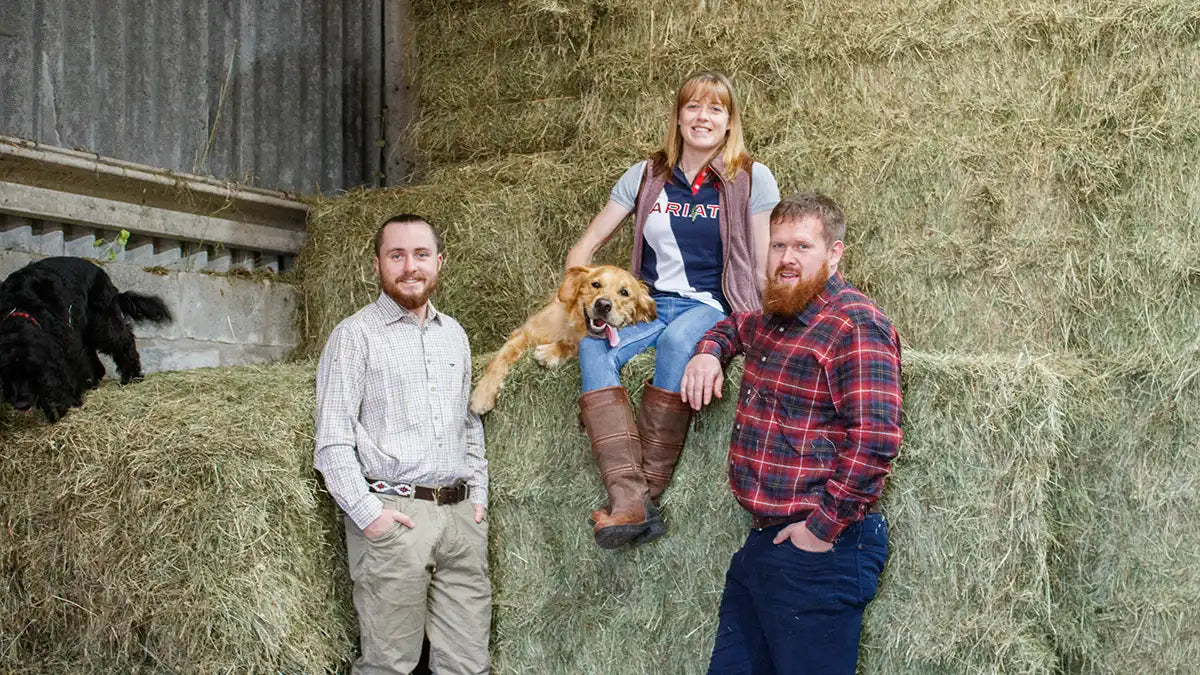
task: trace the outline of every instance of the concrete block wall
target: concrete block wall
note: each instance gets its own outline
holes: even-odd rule
[[[286,358],[297,342],[292,321],[297,303],[295,290],[289,285],[270,278],[256,279],[214,274],[207,264],[196,269],[197,256],[176,256],[170,260],[140,255],[119,256],[117,260],[101,264],[119,290],[146,293],[162,297],[176,318],[170,325],[138,324],[134,330],[144,370],[148,373],[215,366],[263,363]],[[0,240],[0,279],[29,263],[51,255],[74,255],[91,258],[103,258],[92,244],[70,246],[71,238],[62,236],[69,227],[30,223],[31,231],[19,241],[10,228],[8,241]],[[115,371],[111,361],[101,356],[111,375]],[[56,232],[58,236],[35,235],[31,232]],[[243,256],[243,265],[254,256]],[[170,246],[160,246],[160,250],[170,250]]]

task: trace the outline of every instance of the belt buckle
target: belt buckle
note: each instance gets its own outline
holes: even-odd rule
[[[445,488],[440,487],[433,489],[434,505],[438,506],[442,505],[442,490]]]

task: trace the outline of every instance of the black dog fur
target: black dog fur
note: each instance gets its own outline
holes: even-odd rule
[[[70,407],[81,406],[84,392],[97,385],[106,372],[96,352],[105,352],[114,359],[123,385],[142,378],[142,370],[131,327],[132,321],[172,322],[172,315],[160,297],[118,291],[102,268],[81,258],[53,257],[34,262],[11,274],[0,286],[0,400],[23,412],[39,407],[50,422],[56,422]]]

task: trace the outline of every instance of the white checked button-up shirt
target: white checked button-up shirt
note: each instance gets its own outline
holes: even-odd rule
[[[488,480],[481,420],[467,409],[472,376],[469,346],[465,332],[453,318],[436,311],[430,303],[424,328],[414,314],[383,293],[378,300],[343,321],[331,332],[318,367],[315,467],[324,475],[327,489],[353,522],[363,529],[382,514],[382,501],[368,490],[367,478],[435,487],[452,485],[462,479],[470,485],[470,501],[486,506]]]

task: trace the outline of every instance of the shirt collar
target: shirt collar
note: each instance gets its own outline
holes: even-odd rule
[[[831,299],[848,286],[840,272],[836,272],[830,276],[821,292],[801,313],[797,315],[797,320],[803,325],[808,325]]]
[[[701,168],[698,172],[696,177],[700,178],[701,174],[705,174],[703,179],[700,184],[702,186],[714,182],[719,179],[720,174],[716,170],[714,163],[710,162]],[[676,182],[680,185],[691,190],[693,183],[688,180],[682,168],[681,162],[679,162],[673,167],[672,174]]]
[[[381,292],[375,304],[383,316],[385,325],[406,320],[419,325],[419,320],[414,312],[401,306],[385,292]],[[436,309],[431,301],[427,301],[427,321],[431,321],[441,325],[442,321],[441,315]]]

